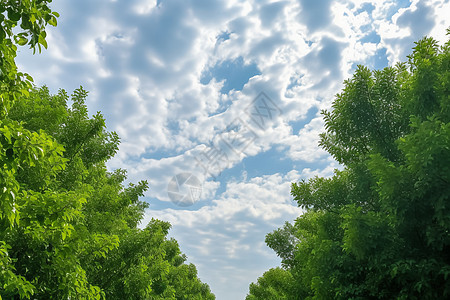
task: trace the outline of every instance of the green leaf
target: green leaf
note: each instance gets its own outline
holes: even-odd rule
[[[21,14],[20,13],[16,11],[11,8],[10,8],[6,11],[8,11],[8,18],[12,21],[16,22],[20,20],[21,16]]]
[[[49,24],[53,26],[57,26],[57,19],[53,16],[52,15],[48,22]]]
[[[40,36],[39,34],[39,42],[46,50],[47,48],[47,43],[45,39],[45,36],[42,32]]]
[[[28,39],[22,36],[20,36],[17,41],[17,43],[21,46],[23,46],[27,44],[28,40]]]

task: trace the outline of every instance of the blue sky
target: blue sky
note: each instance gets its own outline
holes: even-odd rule
[[[109,169],[126,168],[131,182],[148,179],[150,187],[144,198],[150,203],[142,227],[152,218],[167,220],[173,225],[170,235],[178,240],[183,251],[198,268],[200,278],[209,284],[218,299],[244,299],[249,285],[270,268],[279,265],[280,261],[264,242],[265,235],[302,214],[290,197],[290,183],[317,175],[330,176],[339,165],[318,147],[318,135],[324,130],[320,110],[329,108],[334,97],[359,63],[377,69],[403,61],[417,40],[428,34],[444,42],[446,29],[449,25],[450,5],[448,0],[411,1],[377,0],[360,1],[302,0],[269,1],[157,0],[95,0],[61,1],[55,0],[51,8],[60,13],[59,24],[48,32],[49,49],[34,57],[25,49],[21,49],[17,61],[20,69],[31,74],[39,86],[45,84],[53,91],[63,88],[70,92],[81,85],[90,92],[87,105],[91,113],[101,111],[106,118],[108,129],[118,132],[122,140],[119,152],[108,164]],[[186,172],[195,175],[202,184],[202,195],[191,207],[179,207],[170,201],[167,191],[168,185],[173,176]],[[198,161],[212,153],[221,153],[222,160],[207,172]],[[235,148],[225,146],[232,136],[241,138]]]

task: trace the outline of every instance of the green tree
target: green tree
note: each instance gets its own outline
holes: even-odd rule
[[[58,194],[49,188],[53,177],[66,166],[62,154],[64,150],[53,138],[43,131],[32,131],[24,128],[22,123],[9,117],[10,110],[20,97],[29,95],[32,79],[29,75],[18,72],[15,62],[17,47],[27,44],[34,50],[47,46],[45,28],[46,24],[55,25],[58,14],[51,11],[48,6],[51,1],[10,1],[1,1],[0,8],[0,161],[0,187],[1,191],[0,218],[0,288],[1,295],[7,296],[16,295],[26,298],[36,292],[35,286],[27,275],[16,270],[23,263],[11,254],[18,248],[24,256],[28,257],[27,249],[18,247],[20,240],[15,248],[9,243],[15,236],[20,237],[22,233],[32,240],[31,245],[27,244],[24,248],[34,247],[46,249],[43,240],[64,240],[73,230],[65,220],[77,218],[77,211],[81,206],[83,198],[73,193]],[[19,174],[28,169],[42,176],[35,183],[34,188],[24,186]],[[36,265],[45,262],[46,251],[42,251],[39,257],[30,258],[30,263]],[[72,274],[69,267],[67,273]]]
[[[316,178],[292,184],[292,196],[305,211],[296,221],[267,235],[266,242],[281,258],[283,269],[291,274],[296,288],[285,298],[291,299],[446,299],[450,297],[450,136],[450,40],[441,46],[431,38],[425,38],[417,42],[407,62],[375,72],[359,65],[352,78],[344,82],[344,89],[334,100],[332,110],[323,112],[326,132],[321,135],[321,145],[345,168],[330,178]],[[258,291],[253,283],[248,299],[258,299]],[[264,294],[271,291],[270,285],[260,286]]]
[[[46,35],[45,27],[48,25],[57,26],[57,21],[58,13],[52,11],[48,6],[53,0],[30,1],[32,0],[17,1],[15,0],[2,0],[0,3],[0,107],[0,119],[6,116],[9,108],[12,104],[20,95],[28,93],[28,89],[31,88],[32,78],[27,74],[19,72],[15,63],[15,59],[17,51],[17,45],[22,46],[29,45],[31,49],[41,51],[41,47],[47,48]]]
[[[34,298],[46,299],[71,297],[121,299],[215,299],[208,286],[198,280],[195,266],[184,264],[185,259],[175,241],[167,238],[170,224],[155,219],[143,229],[138,228],[148,204],[139,200],[148,187],[145,181],[125,186],[126,172],[119,169],[108,173],[104,163],[117,152],[119,139],[116,133],[106,131],[104,120],[100,112],[89,118],[86,104],[87,92],[81,88],[76,90],[70,98],[72,105],[68,107],[69,98],[64,90],[53,96],[44,88],[31,90],[28,97],[21,98],[10,110],[9,117],[17,121],[28,120],[22,123],[26,130],[35,131],[40,130],[51,133],[54,140],[66,150],[59,155],[65,167],[60,169],[47,180],[42,180],[45,173],[32,166],[17,172],[16,177],[21,187],[39,196],[28,211],[24,204],[23,215],[31,223],[21,223],[8,232],[4,239],[11,247],[8,254],[16,261],[14,265],[16,272],[32,283],[35,289]],[[52,202],[42,201],[40,194],[53,190]],[[54,233],[50,236],[40,234],[38,242],[34,236],[36,228],[41,232]],[[23,229],[21,224],[27,224],[29,231]],[[58,233],[59,228],[67,231]],[[42,227],[30,226],[36,223]]]
[[[279,268],[272,268],[263,274],[263,276],[258,279],[257,283],[251,283],[249,288],[251,293],[246,297],[246,300],[280,300],[295,299],[291,296],[295,293],[294,292],[295,281],[291,273],[285,269]]]
[[[148,187],[145,181],[125,186],[126,174],[124,170],[107,171],[105,164],[118,151],[119,139],[116,133],[106,131],[105,121],[99,112],[90,118],[86,106],[87,92],[81,88],[74,91],[70,98],[63,89],[56,95],[51,95],[46,87],[35,88],[29,75],[18,72],[15,62],[17,46],[29,45],[33,50],[47,48],[45,28],[47,24],[55,26],[57,14],[47,7],[51,1],[5,0],[0,5],[0,159],[0,299],[99,299],[103,298],[122,299],[215,299],[207,285],[200,282],[194,265],[185,263],[185,258],[175,241],[167,238],[169,224],[155,219],[143,229],[138,228],[148,204],[139,199]]]

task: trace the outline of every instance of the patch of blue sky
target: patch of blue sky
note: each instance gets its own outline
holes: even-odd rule
[[[372,59],[373,61],[373,68],[379,70],[384,68],[388,66],[389,62],[388,63],[387,52],[386,54],[387,50],[386,48],[380,48],[382,49],[378,49]]]
[[[374,43],[378,44],[381,40],[381,38],[375,31],[371,31],[370,33],[366,35],[362,38],[360,39],[361,43]]]
[[[370,57],[363,62],[355,63],[353,63],[351,69],[351,73],[353,73],[356,71],[357,65],[363,65],[370,68],[371,69],[380,70],[384,68],[389,66],[389,63],[387,55],[387,49],[385,48],[381,48],[376,51],[372,57]]]
[[[272,175],[277,173],[282,174],[286,174],[293,170],[297,170],[300,174],[305,169],[309,168],[310,170],[322,169],[327,166],[328,162],[318,162],[294,161],[286,156],[286,150],[279,150],[276,146],[267,151],[251,157],[246,157],[238,164],[232,168],[223,171],[212,180],[220,183],[219,187],[216,191],[216,198],[226,191],[227,182],[242,181],[246,178],[251,179],[249,178],[261,177],[265,175]]]
[[[290,90],[294,87],[299,86],[301,86],[300,80],[304,77],[304,74],[301,75],[296,77],[292,77],[290,78],[290,82],[286,89],[289,90]]]
[[[156,198],[144,196],[142,199],[145,202],[149,204],[149,208],[153,210],[155,210],[171,208],[176,205],[173,204],[173,203],[165,201],[162,201]]]
[[[367,32],[371,33],[373,30],[372,24],[366,24],[361,26],[360,25],[360,29],[361,31],[366,33]]]
[[[314,107],[311,107],[308,111],[305,118],[302,119],[297,121],[291,121],[288,123],[291,127],[294,135],[298,135],[299,131],[307,124],[316,116],[319,110],[318,109],[315,105]]]
[[[411,1],[409,0],[396,0],[398,1],[393,1],[394,5],[390,7],[390,8],[386,13],[386,18],[388,19],[392,18],[392,16],[399,12],[400,9],[409,7],[411,5]]]
[[[225,112],[231,105],[233,101],[230,99],[227,100],[220,103],[218,108],[212,113],[207,116],[210,117],[216,116]]]
[[[230,35],[231,33],[226,31],[224,32],[223,32],[217,36],[217,43],[220,43],[230,39]]]
[[[245,157],[240,163],[229,169],[223,170],[219,175],[215,177],[215,181],[220,182],[220,186],[216,192],[216,196],[222,194],[226,189],[226,182],[243,180],[243,173],[248,178],[260,177],[264,175],[271,175],[277,173],[284,174],[292,170],[293,163],[292,160],[285,158],[286,156],[275,147],[274,147],[269,150],[258,154],[254,156]]]
[[[366,61],[362,62],[356,62],[352,64],[351,68],[350,73],[354,73],[355,72],[358,65],[363,65],[372,69],[380,70],[384,68],[389,66],[389,63],[387,55],[387,49],[385,48],[381,48],[376,51],[373,56],[367,59]]]
[[[169,121],[167,124],[166,128],[170,130],[171,132],[175,133],[175,134],[179,132],[180,128],[179,126],[179,122],[177,121]]]
[[[368,2],[366,2],[362,4],[361,8],[359,8],[356,12],[359,14],[365,11],[366,11],[370,16],[372,12],[375,8],[376,7],[372,4]]]
[[[261,73],[256,64],[252,63],[252,64],[245,65],[244,62],[243,57],[239,57],[234,60],[226,60],[221,62],[217,64],[213,67],[203,73],[200,82],[203,84],[207,84],[214,78],[218,81],[224,80],[224,84],[221,90],[221,93],[226,94],[230,91],[233,90],[239,91],[243,89],[244,85],[254,76],[262,74]]]

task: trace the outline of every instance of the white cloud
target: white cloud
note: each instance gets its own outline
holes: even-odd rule
[[[379,14],[374,23],[381,38],[381,44],[385,46],[388,50],[388,57],[390,64],[394,64],[400,61],[404,61],[414,45],[414,42],[429,34],[436,25],[436,15],[442,16],[446,15],[445,11],[438,11],[443,6],[441,1],[422,1],[414,0],[407,8],[401,8],[393,14],[392,18],[385,19],[383,14]]]
[[[148,210],[146,214],[147,221],[153,217],[169,221],[173,226],[172,234],[180,243],[188,256],[190,260],[198,266],[200,274],[211,283],[212,289],[220,295],[232,295],[226,288],[232,285],[236,287],[235,297],[242,298],[242,292],[246,290],[249,284],[265,270],[279,263],[277,256],[266,247],[263,242],[266,234],[283,225],[285,221],[292,220],[301,213],[300,209],[293,204],[290,194],[290,188],[291,182],[299,180],[300,176],[295,170],[284,175],[276,174],[253,178],[245,181],[234,181],[227,184],[226,191],[218,198],[212,201],[212,205],[203,207],[196,211],[167,209],[163,210]]]

